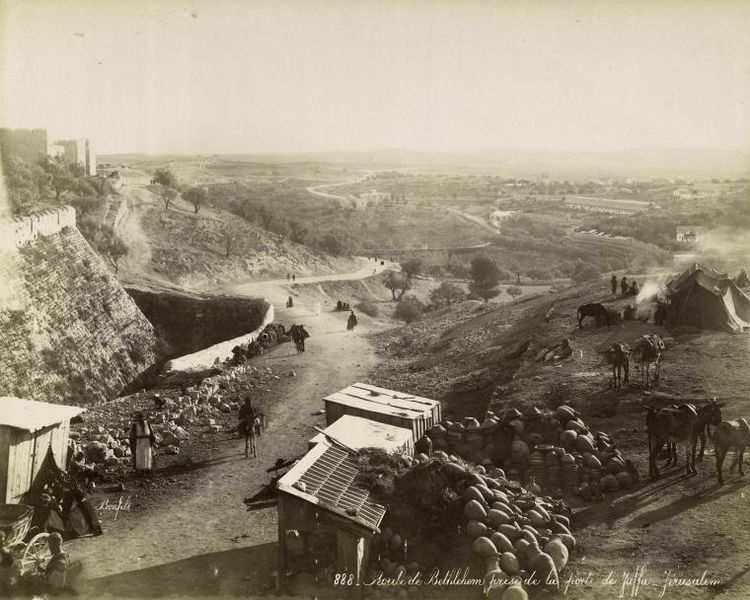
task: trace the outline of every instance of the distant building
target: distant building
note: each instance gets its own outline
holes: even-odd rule
[[[708,199],[717,197],[719,193],[715,190],[700,190],[693,188],[679,188],[673,191],[673,196],[682,200],[699,199]]]
[[[46,155],[48,151],[48,146],[47,131],[44,129],[12,129],[0,128],[0,154],[7,157],[16,157],[28,162],[34,162],[38,160],[40,156]]]
[[[651,203],[643,201],[624,199],[614,199],[584,196],[566,196],[565,203],[567,207],[597,212],[601,212],[613,214],[633,214],[645,211],[655,206]]]
[[[78,164],[84,167],[86,174],[92,176],[96,176],[96,158],[91,141],[87,138],[77,138],[79,139],[59,140],[54,142],[50,145],[49,154],[52,156],[61,156],[67,164]]]
[[[373,189],[369,192],[361,193],[354,198],[354,204],[358,210],[365,210],[369,207],[376,206],[386,202],[390,202],[393,198],[393,194],[385,192],[379,192],[375,189]]]
[[[699,242],[704,234],[704,228],[699,226],[677,226],[676,231],[676,241],[683,242]]]

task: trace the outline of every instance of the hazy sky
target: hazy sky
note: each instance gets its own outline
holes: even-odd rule
[[[349,1],[221,2],[70,0],[63,1],[0,0],[0,126],[46,127],[54,137],[89,136],[100,152],[278,152],[404,148],[442,151],[490,148],[567,148],[579,150],[652,147],[750,148],[750,2],[603,2]]]

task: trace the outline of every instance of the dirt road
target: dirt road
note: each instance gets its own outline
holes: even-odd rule
[[[84,561],[86,580],[81,588],[85,597],[148,597],[168,595],[212,596],[260,593],[270,581],[270,574],[276,567],[276,507],[247,512],[242,500],[270,479],[265,470],[279,458],[289,458],[305,451],[308,439],[314,436],[313,426],[323,424],[324,416],[312,414],[321,409],[324,396],[366,376],[376,363],[376,354],[365,339],[366,324],[351,333],[345,329],[346,313],[331,312],[333,303],[308,286],[300,291],[296,308],[286,309],[278,302],[277,320],[287,323],[304,321],[311,334],[305,355],[296,355],[291,344],[277,346],[255,361],[256,366],[271,366],[281,377],[260,407],[269,418],[269,427],[259,440],[259,459],[244,459],[244,442],[238,441],[222,446],[217,444],[207,456],[192,458],[203,463],[191,472],[173,477],[159,497],[147,506],[139,506],[138,491],[123,492],[124,499],[133,492],[132,510],[122,510],[114,519],[114,512],[101,511],[105,535],[99,538],[76,540],[70,544],[71,555]],[[234,290],[253,295],[263,295],[274,301],[282,300],[293,291],[284,281],[236,286]],[[321,316],[314,316],[309,309],[317,299],[322,305]]]

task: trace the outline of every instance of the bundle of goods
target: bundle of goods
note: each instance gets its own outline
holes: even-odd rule
[[[591,432],[575,410],[563,404],[554,411],[541,411],[535,408],[526,416],[513,408],[501,416],[489,411],[483,424],[472,418],[467,418],[462,422],[445,422],[427,431],[435,449],[453,452],[466,459],[487,467],[501,466],[511,479],[528,482],[531,490],[546,490],[557,495],[577,493],[586,499],[602,498],[604,492],[630,487],[638,478],[637,472],[630,462],[625,459],[605,432]]]

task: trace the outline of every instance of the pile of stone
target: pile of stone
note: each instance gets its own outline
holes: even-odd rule
[[[428,433],[435,450],[448,452],[488,468],[501,467],[510,478],[527,483],[533,489],[545,490],[554,495],[577,494],[586,499],[597,499],[603,497],[604,492],[628,488],[637,480],[638,474],[631,462],[625,459],[606,432],[591,432],[574,408],[563,405],[552,411],[543,411],[535,408],[526,415],[514,409],[499,415],[489,410],[483,423],[473,418],[466,418],[461,422],[446,421],[432,428]]]
[[[79,426],[70,436],[74,449],[84,451],[86,462],[112,469],[131,464],[131,451],[129,445],[129,434],[134,412],[144,411],[154,431],[157,451],[169,455],[179,455],[181,447],[193,437],[202,434],[214,434],[236,425],[236,414],[245,397],[254,391],[268,384],[270,380],[280,378],[269,368],[260,368],[243,365],[203,379],[200,383],[177,390],[169,389],[138,393],[94,408],[86,413],[85,423],[99,423],[93,427]]]

